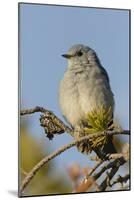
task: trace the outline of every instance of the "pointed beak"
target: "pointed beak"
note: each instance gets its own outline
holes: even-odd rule
[[[66,54],[61,55],[63,56],[63,57],[68,59],[72,57],[72,55]]]

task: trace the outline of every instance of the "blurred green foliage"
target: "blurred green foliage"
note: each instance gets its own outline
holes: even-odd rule
[[[59,194],[68,193],[72,191],[70,184],[66,179],[65,175],[60,172],[56,172],[58,171],[53,161],[49,162],[46,166],[41,168],[34,177],[27,187],[22,195],[23,196],[42,195],[55,194]],[[44,147],[41,142],[33,137],[32,134],[29,134],[28,130],[26,125],[22,124],[20,129],[19,146],[19,186],[28,172],[43,158],[48,155],[48,146]]]

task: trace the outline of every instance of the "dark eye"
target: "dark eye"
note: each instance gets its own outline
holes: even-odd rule
[[[79,51],[78,53],[77,51],[77,56],[79,56],[79,57],[83,55],[83,52]]]

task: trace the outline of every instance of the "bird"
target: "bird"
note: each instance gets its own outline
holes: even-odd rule
[[[69,49],[67,53],[63,54],[62,56],[67,59],[67,68],[64,74],[63,78],[60,82],[59,91],[59,103],[62,115],[71,127],[75,130],[74,133],[75,133],[74,138],[78,138],[87,134],[82,132],[81,130],[91,125],[87,121],[87,116],[91,113],[95,113],[92,111],[96,111],[103,107],[106,110],[111,110],[108,113],[110,121],[108,127],[110,127],[113,122],[115,104],[114,95],[111,88],[108,74],[105,68],[103,67],[97,54],[93,49],[86,45],[80,44],[75,44]],[[116,149],[113,144],[113,140],[112,136],[108,138],[107,143],[103,145],[93,149],[95,151],[99,158],[103,159],[107,154],[116,153]],[[92,151],[91,146],[91,142],[86,141],[77,145],[78,150],[83,153],[87,153]]]

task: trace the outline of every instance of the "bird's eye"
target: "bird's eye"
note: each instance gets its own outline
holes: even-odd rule
[[[83,55],[84,54],[80,51],[78,51],[77,53],[77,57],[78,55],[79,57]]]

